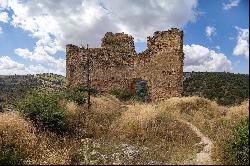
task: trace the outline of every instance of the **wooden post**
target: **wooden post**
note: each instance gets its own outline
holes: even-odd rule
[[[89,62],[90,64],[90,59],[88,49],[88,43],[87,46],[87,84],[88,94],[87,98],[88,110],[90,109],[90,104],[91,106],[90,99],[90,66]]]

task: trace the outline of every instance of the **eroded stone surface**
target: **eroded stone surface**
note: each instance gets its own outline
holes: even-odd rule
[[[158,31],[154,33],[153,37],[148,37],[147,46],[148,47],[144,52],[137,54],[135,50],[133,37],[123,33],[118,33],[114,34],[111,32],[106,33],[102,41],[101,48],[93,48],[81,50],[80,48],[74,45],[70,44],[66,46],[67,62],[67,69],[66,74],[68,87],[73,87],[79,85],[86,86],[87,76],[87,67],[86,63],[88,54],[90,58],[90,75],[91,87],[103,92],[108,92],[117,89],[129,89],[135,92],[135,80],[141,79],[147,81],[149,98],[154,101],[174,97],[180,96],[182,91],[183,73],[183,61],[184,57],[183,48],[183,32],[176,28],[173,28],[169,30],[160,32]]]

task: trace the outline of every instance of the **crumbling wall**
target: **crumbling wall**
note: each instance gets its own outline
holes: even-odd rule
[[[87,54],[90,56],[90,73],[91,87],[103,92],[108,92],[117,89],[134,89],[133,84],[136,79],[141,79],[147,82],[149,97],[150,95],[151,100],[160,100],[176,96],[180,96],[182,91],[183,71],[183,60],[184,56],[183,49],[183,32],[175,28],[167,31],[155,32],[153,36],[148,38],[147,44],[148,48],[143,52],[137,55],[134,46],[133,37],[123,33],[118,33],[114,34],[110,32],[107,33],[102,40],[101,48],[91,48],[87,50],[80,50],[77,46],[71,45],[66,45],[67,61],[67,85],[70,87],[80,85],[85,86],[87,78],[86,68]]]
[[[155,32],[153,37],[148,37],[147,45],[148,49],[141,53],[138,58],[135,67],[135,72],[134,77],[140,77],[145,80],[148,80],[148,87],[151,100],[159,100],[168,98],[172,97],[176,97],[180,96],[182,91],[183,73],[183,61],[184,57],[183,48],[183,32],[175,28],[168,31]]]
[[[130,75],[133,69],[133,60],[136,55],[135,49],[132,37],[126,34],[122,33],[112,34],[114,33],[108,32],[102,40],[101,48],[93,48],[81,50],[76,48],[78,46],[68,45],[66,46],[67,50],[67,74],[68,86],[74,86],[78,85],[87,86],[87,72],[86,64],[87,60],[87,54],[89,55],[90,61],[90,77],[91,87],[96,89],[102,92],[108,92],[112,90],[119,89],[127,89],[130,81]]]

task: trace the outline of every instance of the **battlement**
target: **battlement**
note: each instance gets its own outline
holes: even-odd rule
[[[127,34],[107,32],[103,38],[100,48],[91,48],[82,50],[77,46],[70,44],[66,45],[67,63],[67,69],[66,74],[68,87],[77,86],[77,85],[86,86],[86,58],[88,53],[90,60],[90,69],[91,87],[103,92],[108,92],[117,89],[129,89],[133,91],[134,87],[133,83],[135,79],[146,80],[149,95],[151,100],[158,100],[175,96],[180,96],[182,91],[183,63],[184,54],[183,51],[183,31],[176,28],[173,28],[167,31],[156,31],[153,36],[147,38],[147,48],[144,52],[137,54],[134,45],[133,37]]]

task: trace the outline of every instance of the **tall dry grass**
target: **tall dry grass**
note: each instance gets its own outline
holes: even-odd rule
[[[78,144],[77,140],[59,135],[56,134],[48,131],[47,132],[39,133],[37,134],[36,143],[36,147],[33,151],[33,156],[26,162],[27,164],[44,165],[57,165],[57,164],[61,165],[70,164],[71,162],[71,155],[74,151],[78,145],[76,144]]]
[[[92,136],[97,137],[108,135],[111,125],[117,118],[121,116],[121,113],[125,111],[126,109],[125,105],[120,101],[116,98],[110,95],[111,96],[93,97],[91,99],[91,110],[86,110],[86,123],[88,131],[89,134],[90,132]]]
[[[0,113],[0,149],[1,155],[0,160],[6,160],[8,156],[8,155],[12,155],[20,161],[15,160],[14,162],[23,163],[26,158],[32,156],[34,147],[35,147],[36,138],[35,133],[35,129],[29,121],[24,120],[18,112],[8,112],[6,113]],[[11,154],[6,154],[6,153],[10,153]]]
[[[172,98],[161,102],[144,104],[133,103],[128,105],[111,96],[103,96],[101,97],[91,97],[91,109],[87,110],[86,106],[81,106],[73,102],[66,102],[66,111],[69,116],[67,121],[70,131],[74,131],[72,135],[58,135],[49,131],[45,132],[37,131],[30,121],[24,120],[22,116],[16,112],[0,114],[0,149],[7,145],[11,145],[28,156],[25,161],[26,164],[67,164],[80,163],[82,156],[86,155],[85,148],[77,135],[90,136],[96,139],[100,138],[109,142],[113,141],[122,143],[127,142],[150,148],[152,160],[160,160],[171,163],[176,163],[198,152],[201,147],[196,145],[201,141],[196,134],[186,124],[182,123],[181,119],[185,119],[193,124],[203,132],[207,136],[215,142],[214,158],[219,163],[223,163],[219,159],[221,143],[225,138],[229,136],[232,128],[242,117],[249,116],[249,103],[246,101],[239,106],[231,107],[224,107],[206,99],[198,97],[192,97]],[[116,151],[113,146],[104,148],[109,148],[111,152]]]
[[[31,122],[26,119],[18,112],[7,112],[3,113],[0,113],[0,164],[33,164],[37,165],[66,164],[70,164],[71,162],[72,155],[77,148],[79,148],[79,141],[75,139],[65,136],[59,135],[55,133],[47,131],[45,132],[40,131],[33,126]]]
[[[181,98],[172,98],[168,100],[158,103],[158,109],[163,110],[168,110],[170,114],[178,118],[187,120],[193,124],[197,127],[207,136],[213,141],[215,146],[213,152],[213,159],[218,163],[216,164],[221,164],[225,163],[222,153],[223,153],[223,145],[226,139],[229,138],[232,133],[234,127],[239,121],[245,117],[249,116],[249,102],[247,101],[242,102],[241,105],[236,106],[232,107],[221,106],[216,103],[206,99],[199,97],[183,97]]]
[[[120,113],[125,110],[125,107],[122,102],[121,102],[116,98],[110,95],[109,96],[93,97],[91,97],[91,109],[89,110],[87,109],[87,105],[83,105],[81,106],[74,102],[67,102],[66,105],[66,110],[69,116],[68,120],[68,124],[71,129],[75,128],[76,129],[80,127],[85,128],[85,133],[87,133],[92,136],[97,137],[107,134],[112,122],[118,117],[122,114]],[[83,125],[78,125],[81,124]]]
[[[168,111],[172,115],[179,118],[187,120],[191,122],[195,125],[211,138],[215,140],[222,137],[221,135],[227,136],[234,125],[241,119],[246,116],[249,116],[249,105],[248,101],[243,102],[241,105],[232,107],[221,106],[216,103],[206,99],[199,97],[184,97],[180,98],[172,98],[162,102],[158,103],[157,107],[159,110]]]

